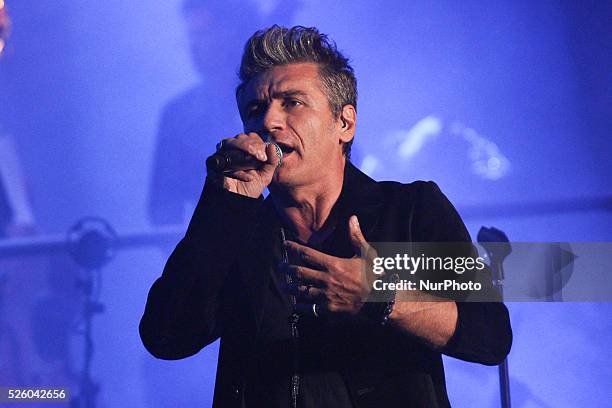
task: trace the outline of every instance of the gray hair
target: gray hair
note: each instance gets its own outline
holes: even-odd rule
[[[274,25],[269,28],[255,32],[246,43],[239,71],[240,83],[236,90],[237,98],[251,79],[275,66],[309,62],[318,64],[323,90],[329,101],[332,114],[337,118],[345,105],[353,105],[357,110],[357,85],[353,69],[349,64],[349,60],[338,51],[335,42],[313,27],[296,26],[289,28]],[[349,158],[352,140],[343,146],[345,155]]]

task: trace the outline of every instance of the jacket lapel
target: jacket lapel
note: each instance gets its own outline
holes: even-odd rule
[[[271,273],[274,267],[274,254],[280,241],[280,223],[278,217],[275,215],[273,206],[269,198],[264,201],[258,222],[250,244],[252,250],[251,255],[245,266],[244,285],[247,298],[246,301],[250,306],[249,315],[249,322],[253,325],[253,329],[258,333],[263,311],[263,305],[271,277]]]

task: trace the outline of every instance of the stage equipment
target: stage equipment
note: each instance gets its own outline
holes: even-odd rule
[[[505,275],[503,265],[504,259],[512,252],[512,248],[507,236],[504,232],[493,227],[489,228],[481,227],[477,236],[478,243],[482,245],[487,253],[490,260],[490,265],[493,285],[498,288],[500,295],[503,301],[503,287]],[[505,360],[498,366],[501,404],[502,408],[510,408],[511,404],[509,380],[509,369],[507,359],[503,359]],[[490,246],[489,243],[496,243]]]
[[[84,295],[83,318],[83,333],[85,344],[83,365],[78,393],[71,396],[70,408],[95,408],[96,396],[101,387],[92,380],[90,371],[92,358],[94,353],[94,343],[92,335],[92,322],[94,315],[104,312],[104,305],[98,301],[102,284],[101,269],[108,264],[119,250],[151,246],[165,246],[177,243],[184,234],[186,227],[182,225],[172,226],[117,235],[108,222],[98,217],[87,217],[82,219],[69,229],[67,235],[50,235],[42,237],[19,238],[0,240],[0,259],[46,254],[50,255],[54,254],[69,253],[77,264],[86,271],[86,277],[76,282]]]

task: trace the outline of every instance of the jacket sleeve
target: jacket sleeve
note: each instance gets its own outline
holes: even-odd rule
[[[222,333],[223,328],[222,307],[222,293],[226,288],[226,281],[245,242],[262,201],[228,192],[207,179],[201,196],[184,238],[178,244],[166,263],[162,276],[156,280],[150,289],[144,313],[139,326],[140,335],[146,349],[156,357],[163,359],[181,359],[192,355],[218,338]]]
[[[457,325],[453,335],[445,347],[441,350],[444,354],[464,360],[489,365],[495,365],[501,363],[509,353],[512,342],[512,332],[507,307],[501,302],[463,302],[456,302],[458,313]],[[470,236],[462,220],[454,207],[434,182],[422,183],[416,211],[419,216],[414,218],[416,233],[414,239],[423,242],[471,242]],[[489,274],[488,283],[492,282]]]

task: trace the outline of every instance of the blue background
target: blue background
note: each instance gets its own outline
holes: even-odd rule
[[[435,180],[462,214],[473,238],[482,224],[503,229],[512,241],[612,241],[612,170],[612,59],[610,55],[612,9],[602,1],[435,1],[310,1],[300,2],[284,22],[317,27],[330,35],[351,59],[359,82],[358,127],[353,156],[375,179]],[[146,205],[159,113],[166,101],[200,80],[191,63],[178,0],[155,2],[142,0],[93,2],[7,1],[14,22],[9,46],[0,63],[0,122],[16,141],[40,233],[64,233],[80,216],[97,215],[108,219],[119,233],[148,227]],[[116,258],[103,272],[102,300],[107,310],[95,318],[93,376],[102,386],[98,401],[102,407],[208,406],[212,400],[217,344],[182,362],[157,361],[146,353],[138,337],[137,328],[149,286],[161,272],[166,253],[156,247],[119,251]],[[612,379],[612,307],[605,303],[510,303],[515,340],[509,360],[514,407],[540,407],[611,406],[608,389]],[[499,407],[497,369],[446,359],[448,392],[454,406]],[[221,89],[218,103],[233,109],[233,88]],[[273,11],[281,2],[254,2],[262,16]],[[74,337],[71,346],[75,368],[80,365],[80,338]],[[34,282],[6,302],[18,305]],[[414,146],[410,153],[401,153],[402,143]],[[474,166],[485,163],[479,173]]]

